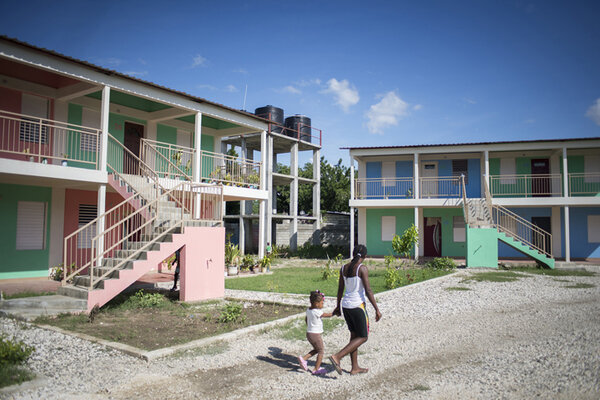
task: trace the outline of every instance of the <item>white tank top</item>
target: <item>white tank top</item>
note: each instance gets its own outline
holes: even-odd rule
[[[362,280],[358,275],[361,264],[356,271],[356,276],[350,277],[346,277],[343,273],[343,266],[342,269],[342,275],[344,279],[345,288],[345,292],[341,304],[342,308],[350,309],[359,307],[361,304],[365,303],[365,293],[364,286]]]

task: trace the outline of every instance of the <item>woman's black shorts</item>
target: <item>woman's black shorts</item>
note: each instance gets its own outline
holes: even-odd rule
[[[343,307],[343,313],[350,332],[354,332],[358,337],[368,337],[369,329],[369,324],[368,315],[366,310],[366,306],[363,302],[359,307],[348,309]]]

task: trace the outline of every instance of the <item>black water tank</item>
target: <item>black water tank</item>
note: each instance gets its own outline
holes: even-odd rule
[[[280,108],[270,105],[266,105],[268,106],[260,107],[255,109],[255,115],[273,121],[276,125],[271,126],[271,132],[277,133],[281,133],[283,130],[282,126],[284,125],[284,110]]]
[[[311,142],[311,119],[303,115],[296,114],[296,115],[285,118],[286,135],[297,138],[299,133],[301,141]]]

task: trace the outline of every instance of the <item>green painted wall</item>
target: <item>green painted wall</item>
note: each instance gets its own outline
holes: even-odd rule
[[[50,188],[18,185],[0,184],[0,222],[0,254],[2,254],[2,262],[0,262],[0,279],[7,279],[33,277],[43,277],[48,276],[49,243],[50,227],[51,222],[50,217],[52,189]],[[16,234],[18,201],[39,201],[46,202],[46,229],[45,248],[41,250],[16,250]]]
[[[392,253],[392,241],[381,241],[381,216],[396,216],[396,234],[400,235],[414,223],[414,209],[410,208],[411,209],[367,209],[366,216],[366,231],[367,241],[366,245],[368,250],[369,255],[373,255],[384,256]]]
[[[118,141],[123,144],[124,142],[124,128],[125,122],[130,122],[135,123],[146,126],[146,121],[130,117],[112,113],[110,113],[109,118],[109,133]],[[109,150],[107,163],[114,166],[121,165],[123,157],[122,151],[112,155],[112,158]],[[119,160],[115,159],[116,156]],[[110,150],[110,142],[109,144],[109,148]]]
[[[160,142],[177,145],[177,128],[160,124],[157,124],[157,141]]]
[[[498,268],[498,232],[493,228],[472,228],[466,227],[467,252],[466,261],[467,267],[481,267]]]
[[[454,242],[453,225],[453,216],[463,216],[463,212],[462,208],[429,208],[423,210],[423,217],[440,217],[442,225],[442,257],[465,257],[466,253],[466,242]]]
[[[71,154],[68,155],[73,158],[91,160],[98,156],[88,152],[82,151],[80,146],[81,146],[80,134],[77,133],[73,133],[68,136],[67,143],[67,147],[66,151]],[[69,124],[82,125],[83,107],[80,105],[69,103],[68,108],[68,116],[67,118]],[[91,164],[69,161],[69,165],[88,169],[95,169],[95,165]]]

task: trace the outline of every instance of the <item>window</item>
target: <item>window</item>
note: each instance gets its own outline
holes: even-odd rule
[[[600,243],[600,215],[588,215],[588,243]]]
[[[513,176],[516,174],[516,165],[515,158],[501,158],[500,161],[500,173],[501,177],[500,182],[502,184],[515,184],[517,179]],[[507,178],[502,178],[502,176],[511,176]]]
[[[392,241],[393,238],[396,232],[396,216],[382,216],[381,223],[382,228],[381,241]]]
[[[97,216],[97,206],[95,205],[79,204],[78,225],[78,229],[88,224],[94,220]],[[88,228],[84,230],[79,233],[78,238],[78,242],[77,247],[81,249],[87,249],[92,247],[91,245],[93,237],[96,235],[96,225],[95,223]]]
[[[584,158],[584,173],[585,171],[584,182],[587,183],[596,183],[600,182],[600,156],[594,155],[585,155]]]
[[[464,217],[462,216],[454,216],[453,219],[453,241],[456,242],[465,242],[466,238],[466,231]]]
[[[84,108],[82,112],[82,125],[91,128],[100,129],[100,113],[96,111]],[[80,148],[81,151],[86,151],[97,152],[97,141],[98,137],[96,133],[92,134],[81,133]]]
[[[395,162],[382,162],[382,178],[384,178],[384,186],[395,186],[396,171],[395,170]]]
[[[19,201],[17,207],[17,223],[16,246],[16,250],[43,250],[45,247],[46,215],[46,202]]]
[[[26,142],[44,144],[48,144],[48,126],[43,125],[42,120],[48,117],[48,101],[44,98],[27,94],[23,94],[21,104],[21,112],[26,115],[31,116],[31,118],[23,117],[23,120],[20,124],[20,140]]]
[[[462,160],[452,160],[452,176],[460,178],[461,175],[464,175],[465,179],[465,185],[468,184],[468,160],[464,159]]]

